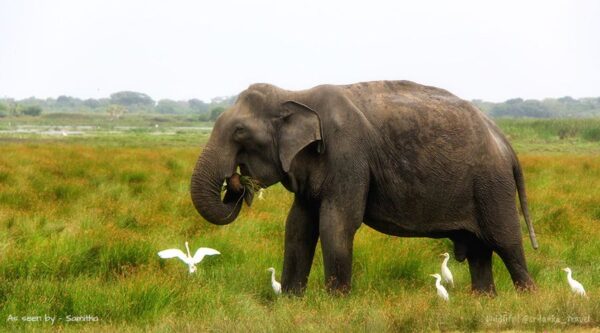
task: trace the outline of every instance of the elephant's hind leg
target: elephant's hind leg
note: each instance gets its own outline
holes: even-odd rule
[[[486,244],[501,257],[511,276],[512,281],[517,289],[534,289],[535,286],[527,270],[523,248],[518,214],[516,206],[516,191],[514,185],[510,181],[502,182],[498,182],[492,183],[488,183],[487,186],[481,186],[482,190],[476,195],[478,212],[478,222],[480,226],[480,233]]]
[[[514,285],[517,290],[535,290],[535,285],[528,272],[527,268],[522,243],[519,241],[514,243],[504,244],[503,243],[496,245],[498,246],[495,250],[502,259],[509,272]]]

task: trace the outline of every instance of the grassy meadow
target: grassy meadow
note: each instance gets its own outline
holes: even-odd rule
[[[600,326],[600,134],[600,120],[503,120],[497,121],[514,144],[524,168],[531,212],[541,248],[533,251],[527,237],[523,237],[529,268],[539,289],[531,293],[516,293],[501,260],[493,258],[498,297],[472,296],[467,263],[450,262],[457,287],[449,290],[451,300],[448,304],[437,298],[431,273],[439,272],[440,252],[452,252],[449,240],[395,238],[361,226],[355,240],[352,294],[344,297],[332,296],[324,290],[322,256],[318,247],[305,297],[274,297],[266,268],[273,266],[280,277],[283,258],[284,222],[293,197],[280,185],[267,189],[264,200],[256,200],[251,208],[245,207],[237,221],[227,226],[214,226],[202,220],[189,200],[189,177],[207,132],[153,135],[147,131],[60,137],[0,134],[0,332],[57,328],[67,331],[143,332],[198,331],[345,331],[380,331],[585,330]],[[166,248],[183,248],[187,239],[193,249],[204,245],[219,250],[223,255],[205,258],[193,276],[179,260],[161,260],[155,253]],[[585,285],[589,298],[572,296],[561,268],[571,266],[575,278]],[[67,322],[68,316],[91,316],[99,321]],[[56,317],[56,323],[44,322],[44,315]]]

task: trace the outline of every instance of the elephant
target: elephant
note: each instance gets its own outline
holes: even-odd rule
[[[523,246],[516,200],[517,194],[533,248],[538,247],[528,208],[523,172],[516,154],[507,139],[493,121],[473,105],[445,90],[408,81],[374,81],[345,85],[320,85],[307,90],[289,91],[266,83],[252,84],[239,95],[235,103],[218,117],[208,140],[196,163],[191,179],[190,191],[193,204],[203,218],[216,225],[230,224],[238,216],[244,199],[250,204],[249,191],[240,190],[239,176],[252,177],[263,189],[279,182],[295,196],[286,220],[282,283],[283,292],[301,295],[306,287],[317,243],[320,238],[324,264],[325,286],[332,293],[348,293],[351,288],[353,242],[356,231],[363,224],[388,235],[410,237],[449,238],[452,242],[456,259],[461,262],[468,260],[472,290],[477,293],[496,294],[492,271],[492,255],[495,251],[504,263],[517,290],[535,289],[535,285],[527,269]],[[239,186],[230,186],[235,178]],[[224,181],[228,184],[223,194]]]

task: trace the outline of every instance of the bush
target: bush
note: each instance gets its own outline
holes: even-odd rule
[[[221,106],[218,106],[211,110],[209,120],[214,121],[225,111],[225,108]]]
[[[583,131],[582,136],[585,140],[595,142],[600,141],[600,128],[596,127],[591,127],[593,128],[588,128]]]
[[[42,113],[42,109],[40,106],[34,105],[29,105],[31,106],[26,106],[22,111],[22,112],[24,115],[33,116],[38,116]]]

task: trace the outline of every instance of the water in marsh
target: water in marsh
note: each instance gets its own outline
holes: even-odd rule
[[[156,135],[174,135],[178,133],[197,133],[210,132],[213,127],[187,126],[161,127],[155,126],[151,127],[141,126],[114,126],[109,128],[105,127],[84,125],[75,126],[47,125],[15,125],[17,126],[0,127],[0,135],[29,135],[58,136],[87,135],[92,136],[99,133],[108,134],[116,134],[136,132],[141,132]]]

